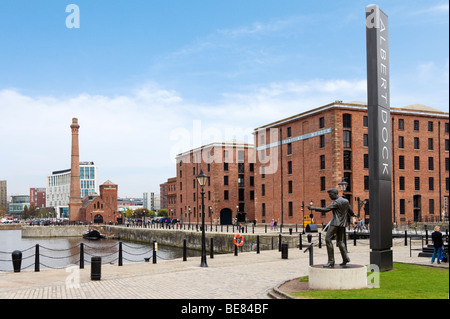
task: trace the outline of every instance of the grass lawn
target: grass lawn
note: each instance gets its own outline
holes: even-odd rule
[[[295,297],[306,298],[329,299],[449,299],[449,270],[446,269],[406,264],[394,263],[394,270],[380,273],[380,288],[374,288],[350,290],[327,290],[304,291],[289,293]]]

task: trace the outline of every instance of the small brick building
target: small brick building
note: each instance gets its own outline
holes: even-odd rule
[[[100,185],[100,195],[94,194],[84,197],[82,201],[82,206],[80,209],[80,215],[84,221],[95,223],[116,223],[118,218],[120,217],[118,210],[117,198],[118,194],[118,185],[115,184],[108,180],[104,184]]]

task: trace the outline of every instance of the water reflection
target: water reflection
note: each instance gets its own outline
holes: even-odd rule
[[[0,233],[0,271],[13,271],[11,257],[12,251],[19,250],[22,252],[22,264],[21,269],[34,269],[35,259],[36,244],[39,244],[40,268],[64,268],[70,265],[79,265],[80,261],[80,244],[83,243],[84,257],[85,266],[90,264],[91,256],[101,256],[103,264],[111,263],[116,265],[118,262],[119,240],[103,239],[94,241],[81,238],[21,238],[21,230],[2,230]],[[132,262],[143,262],[145,258],[152,258],[153,250],[153,243],[138,243],[122,241],[123,263]],[[158,244],[157,259],[170,259],[181,258],[183,254],[182,249]],[[200,256],[200,252],[191,250],[187,250],[188,257]]]

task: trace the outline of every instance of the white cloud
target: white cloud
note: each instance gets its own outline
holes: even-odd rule
[[[8,193],[26,193],[30,187],[45,186],[45,176],[55,170],[70,168],[70,126],[72,117],[78,117],[80,125],[80,156],[82,161],[94,161],[99,167],[99,183],[109,179],[118,184],[120,196],[141,196],[142,192],[149,191],[159,192],[159,184],[175,175],[174,155],[211,142],[223,142],[234,138],[253,143],[252,132],[254,128],[339,100],[348,101],[366,101],[366,79],[337,79],[331,80],[317,79],[309,81],[297,81],[275,82],[262,86],[245,87],[239,92],[224,93],[221,101],[212,101],[199,105],[192,104],[173,90],[163,88],[153,83],[140,86],[127,94],[113,96],[82,94],[71,97],[56,97],[52,96],[32,97],[13,89],[0,91],[0,114],[2,121],[0,128],[0,165],[2,169],[0,179],[8,179]],[[409,101],[400,90],[395,89],[395,103],[401,98],[402,103],[396,106],[418,103],[435,106],[429,103],[424,103],[419,99],[420,93],[411,92],[414,101]],[[431,63],[425,63],[417,69],[427,78],[433,75],[439,67]]]

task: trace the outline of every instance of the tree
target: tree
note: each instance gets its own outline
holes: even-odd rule
[[[165,217],[169,216],[168,215],[168,209],[159,209],[158,212],[158,216]]]
[[[129,218],[133,217],[134,215],[134,211],[128,207],[127,207],[124,213],[123,212],[124,217]]]

